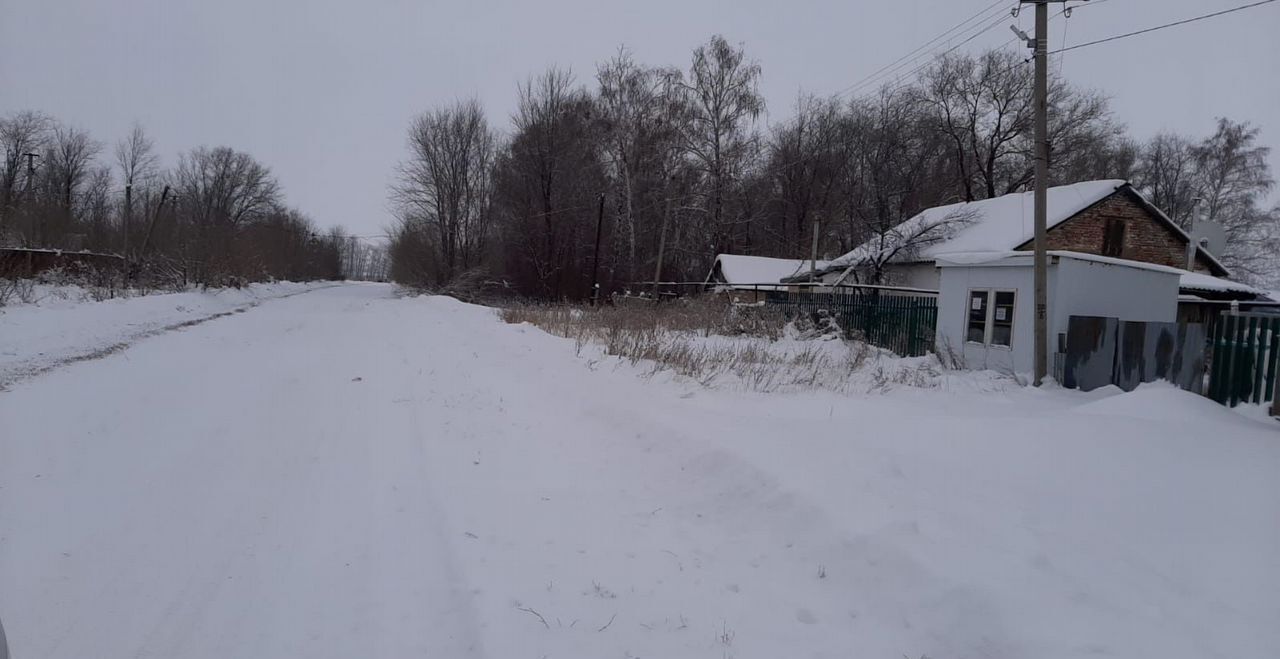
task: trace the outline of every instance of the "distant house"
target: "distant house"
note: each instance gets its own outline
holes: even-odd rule
[[[1034,226],[1034,193],[1025,192],[979,201],[940,206],[922,211],[883,236],[878,236],[831,262],[821,273],[824,282],[864,283],[878,269],[884,283],[936,290],[939,276],[934,261],[941,255],[953,253],[1025,251],[1033,250]],[[1117,258],[1185,269],[1190,236],[1123,180],[1100,180],[1050,188],[1047,197],[1048,249]],[[1215,256],[1197,247],[1193,271],[1223,278],[1230,273]]]
[[[1178,321],[1203,323],[1212,331],[1221,312],[1233,308],[1244,311],[1280,311],[1280,292],[1270,292],[1241,283],[1200,273],[1183,272],[1180,278],[1178,310]]]
[[[813,266],[812,261],[805,259],[791,259],[725,254],[719,254],[716,258],[705,282],[710,287],[718,291],[728,292],[736,301],[745,302],[763,301],[766,291],[785,290],[786,286],[779,284],[783,279],[796,278],[806,280]],[[822,260],[815,262],[819,272],[825,271],[830,264]]]
[[[1175,268],[1182,272],[1179,296],[1179,320],[1208,323],[1234,301],[1245,309],[1275,304],[1266,292],[1228,279],[1230,272],[1212,253],[1197,245],[1191,270],[1187,269],[1191,237],[1124,180],[1100,180],[1049,188],[1047,203],[1047,249],[1100,256]],[[954,254],[977,253],[1030,252],[1034,247],[1034,193],[1028,192],[928,209],[833,261],[819,274],[826,283],[866,283],[878,271],[881,283],[935,290],[940,286],[937,260]]]

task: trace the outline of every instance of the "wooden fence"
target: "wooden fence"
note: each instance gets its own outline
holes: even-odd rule
[[[901,356],[920,356],[934,351],[937,311],[937,297],[921,295],[895,295],[872,289],[835,293],[768,291],[765,298],[766,304],[783,307],[792,312],[816,313],[822,309],[832,314],[845,332],[863,339],[873,345],[892,351]]]
[[[1262,404],[1276,399],[1277,375],[1280,371],[1280,315],[1261,313],[1244,313],[1227,311],[1222,313],[1213,335],[1208,397],[1228,407],[1243,403]]]

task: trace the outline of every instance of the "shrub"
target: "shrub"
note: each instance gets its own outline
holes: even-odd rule
[[[555,335],[573,339],[580,352],[587,344],[600,346],[605,353],[648,368],[649,376],[666,370],[708,385],[727,382],[752,391],[766,392],[791,389],[821,388],[845,391],[870,357],[881,353],[861,342],[799,341],[789,339],[839,336],[839,329],[824,321],[811,331],[792,328],[777,308],[732,305],[722,297],[710,295],[657,303],[650,300],[625,299],[614,305],[594,308],[562,304],[514,304],[499,309],[499,315],[507,323],[529,323]]]

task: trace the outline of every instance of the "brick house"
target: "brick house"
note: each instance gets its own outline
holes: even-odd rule
[[[876,283],[937,290],[939,277],[935,263],[939,255],[982,252],[1032,251],[1034,233],[1034,193],[1028,192],[928,209],[835,260],[819,273],[826,283]],[[1130,260],[1186,270],[1190,236],[1124,180],[1102,180],[1055,187],[1048,189],[1048,249]],[[1217,278],[1230,276],[1228,271],[1215,257],[1201,248],[1196,249],[1193,271]]]

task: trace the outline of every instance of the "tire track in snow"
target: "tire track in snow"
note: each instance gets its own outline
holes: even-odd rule
[[[77,363],[100,359],[125,350],[143,340],[164,334],[184,329],[229,316],[243,313],[259,306],[264,302],[284,299],[317,291],[341,286],[345,284],[333,284],[256,300],[250,303],[225,311],[215,313],[130,334],[122,340],[58,358],[50,362],[39,360],[28,360],[0,367],[0,394],[8,390],[14,385],[36,378],[48,373]],[[34,362],[40,365],[29,366]]]
[[[434,538],[442,564],[435,567],[446,572],[449,595],[453,605],[452,610],[458,622],[459,641],[467,656],[479,659],[485,656],[483,639],[477,613],[470,598],[462,567],[452,540],[447,516],[439,506],[431,484],[432,480],[428,467],[430,458],[425,444],[429,435],[425,430],[419,405],[396,406],[408,410],[409,434],[405,439],[409,443],[414,462],[410,466],[417,478],[413,479],[410,495],[426,515],[426,519],[419,519],[415,521],[429,530],[425,535]],[[406,334],[398,333],[394,344],[396,356],[406,360],[410,352],[405,342]],[[414,383],[409,370],[404,370],[399,391],[414,391]]]

